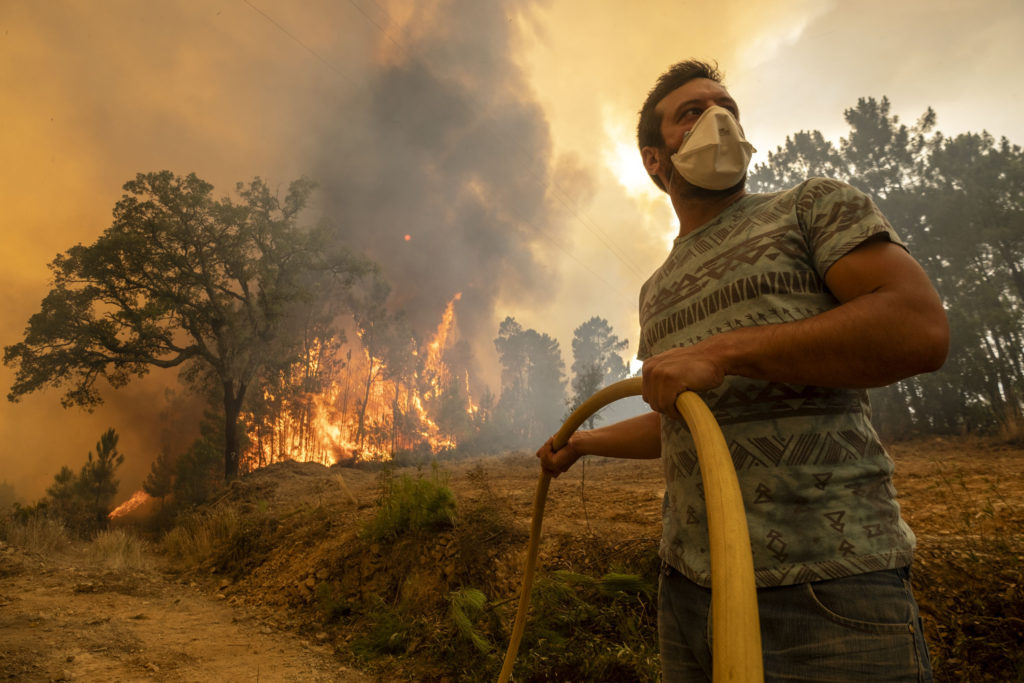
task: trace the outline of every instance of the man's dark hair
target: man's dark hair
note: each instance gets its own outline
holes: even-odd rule
[[[699,60],[687,60],[674,65],[661,75],[649,93],[640,111],[637,132],[638,145],[641,149],[648,146],[659,147],[665,144],[661,131],[661,119],[655,112],[656,105],[669,94],[689,81],[699,78],[706,78],[722,84],[723,77],[716,66]]]
[[[655,111],[657,104],[669,94],[693,79],[704,78],[721,83],[723,76],[717,68],[717,64],[713,65],[699,60],[687,60],[674,65],[661,75],[649,93],[640,111],[637,132],[638,148],[664,146],[664,139],[661,132],[661,119]],[[652,174],[651,179],[660,190],[667,191],[660,179]]]

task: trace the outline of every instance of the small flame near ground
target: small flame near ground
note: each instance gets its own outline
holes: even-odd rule
[[[151,496],[148,495],[145,491],[140,489],[133,494],[129,499],[122,503],[109,513],[108,518],[113,520],[127,515],[144,505],[154,500]]]

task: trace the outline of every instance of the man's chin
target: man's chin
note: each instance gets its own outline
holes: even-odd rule
[[[680,192],[683,198],[707,201],[719,199],[730,196],[744,189],[747,178],[745,173],[743,178],[734,185],[726,189],[716,190],[700,187],[691,183],[680,176]]]

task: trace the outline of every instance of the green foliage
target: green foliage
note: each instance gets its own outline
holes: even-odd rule
[[[571,389],[572,393],[564,419],[599,389],[625,378],[628,374],[628,366],[620,354],[628,348],[628,341],[619,339],[606,319],[594,316],[575,329],[572,344],[573,356]],[[615,421],[626,416],[629,410],[626,403],[619,402],[589,417],[583,425],[587,428],[592,428],[599,422],[609,416]]]
[[[634,574],[608,573],[602,577],[598,583],[598,587],[605,595],[614,596],[618,594],[633,594],[642,596],[648,600],[653,600],[656,595],[656,589],[642,577]]]
[[[150,472],[143,482],[142,487],[145,492],[152,497],[162,499],[171,493],[173,488],[175,469],[175,459],[165,451],[160,453],[151,466]]]
[[[364,533],[373,540],[391,540],[411,532],[437,529],[452,526],[455,514],[455,496],[447,484],[447,475],[434,465],[430,478],[416,477],[405,475],[396,478],[390,470],[383,470],[379,479],[381,493],[378,502],[378,512],[365,528]]]
[[[474,588],[468,588],[449,594],[449,616],[461,636],[469,640],[480,653],[488,653],[493,649],[493,645],[476,627],[474,623],[485,607],[487,600],[483,592]]]
[[[578,573],[562,571],[537,579],[533,592],[530,624],[525,633],[516,667],[517,681],[574,680],[608,681],[612,680],[655,681],[660,680],[660,665],[652,633],[656,632],[656,611],[653,603],[654,587],[640,576],[621,574],[608,574],[599,579]]]
[[[112,508],[113,500],[117,493],[119,482],[114,476],[117,469],[124,461],[124,456],[117,451],[118,436],[112,427],[102,435],[96,447],[95,460],[92,451],[88,455],[88,459],[77,478],[80,495],[96,529],[104,529],[108,523],[108,516]]]
[[[116,471],[123,462],[124,456],[117,451],[118,436],[113,428],[101,435],[94,454],[91,450],[78,475],[66,465],[62,467],[47,490],[47,496],[36,505],[29,508],[21,508],[20,515],[23,519],[32,516],[47,516],[63,525],[70,533],[83,538],[90,537],[107,527],[114,498],[117,494],[119,481],[115,478]]]
[[[902,123],[891,112],[889,99],[862,98],[843,114],[851,132],[835,146],[816,131],[796,133],[750,172],[749,187],[755,191],[778,191],[815,175],[826,175],[846,181],[870,194],[931,277],[946,307],[951,329],[950,355],[942,371],[919,376],[872,392],[876,426],[888,438],[918,433],[997,433],[1024,415],[1024,151],[1004,138],[998,141],[987,133],[964,133],[951,138],[935,131],[936,113],[928,108],[912,127]]]
[[[77,532],[86,526],[91,517],[85,509],[80,498],[80,492],[77,475],[68,466],[62,466],[61,470],[55,475],[53,484],[47,489],[47,498],[41,502],[39,509],[44,510],[48,515]]]
[[[152,466],[142,485],[143,490],[152,497],[160,500],[159,507],[146,523],[150,531],[157,533],[169,530],[174,524],[177,517],[209,500],[224,487],[222,446],[223,442],[223,432],[213,420],[216,416],[206,412],[201,427],[201,434],[184,452],[176,454],[162,451]]]
[[[381,601],[367,616],[370,623],[370,628],[352,641],[352,652],[358,656],[368,658],[383,655],[397,655],[406,651],[413,637],[415,626],[414,622],[403,614],[401,610],[387,606]]]
[[[209,499],[223,484],[223,475],[220,467],[223,461],[221,452],[209,438],[200,437],[175,462],[172,490],[177,508],[182,508],[201,504]]]

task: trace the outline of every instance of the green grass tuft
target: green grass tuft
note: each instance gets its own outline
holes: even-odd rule
[[[430,479],[405,475],[396,478],[389,470],[382,473],[380,484],[381,488],[378,512],[365,529],[364,533],[374,541],[392,540],[406,533],[422,530],[434,530],[452,526],[455,516],[455,498],[447,482],[447,476],[435,464]]]

